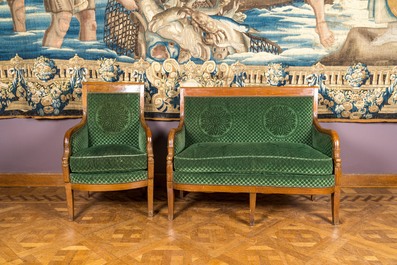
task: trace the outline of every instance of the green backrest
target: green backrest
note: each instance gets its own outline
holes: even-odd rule
[[[139,147],[140,119],[140,93],[89,93],[87,96],[87,117],[89,146],[103,145],[108,144],[124,144],[132,146]]]
[[[253,96],[247,97],[193,97],[185,96],[184,101],[184,118],[186,133],[186,144],[189,145],[200,142],[275,142],[280,141],[295,142],[311,144],[312,134],[313,112],[313,97],[287,97],[289,96],[277,97],[268,96],[266,97]]]

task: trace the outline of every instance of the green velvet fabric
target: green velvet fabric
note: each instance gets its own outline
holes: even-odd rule
[[[174,178],[173,182],[182,184],[215,185],[289,187],[299,187],[318,188],[331,187],[335,185],[332,155],[332,142],[330,137],[317,131],[313,125],[313,97],[185,97],[184,122],[183,130],[175,135]]]
[[[251,186],[274,187],[299,187],[316,188],[333,187],[335,183],[333,175],[298,175],[290,174],[248,173],[221,173],[217,172],[213,173],[197,173],[175,172],[174,175],[174,183],[181,184],[208,185],[217,185],[240,186]]]
[[[140,121],[139,117],[140,111],[140,97],[139,93],[119,93],[115,94],[109,93],[90,93],[88,96],[88,109],[87,113],[88,117],[89,146],[112,144],[125,144],[139,148],[139,143],[140,139],[138,136],[140,132]]]
[[[109,172],[103,173],[71,173],[70,175],[71,183],[80,184],[115,184],[128,183],[140,181],[147,179],[147,171],[134,171],[130,172],[117,172],[107,173]]]
[[[189,146],[195,143],[206,142],[286,142],[312,144],[312,129],[313,101],[312,97],[205,97],[185,97],[185,146]]]
[[[147,167],[146,134],[140,123],[140,93],[89,93],[87,97],[87,122],[85,126],[80,129],[71,136],[71,142],[72,152],[70,158],[71,183],[100,184],[109,184],[133,182],[147,179]]]
[[[183,126],[181,131],[179,131],[175,134],[174,145],[174,151],[175,153],[179,153],[181,151],[185,148],[185,126]]]
[[[312,136],[312,145],[314,148],[327,155],[330,157],[332,157],[333,149],[333,144],[332,139],[330,135],[319,132],[313,125]]]
[[[70,166],[71,172],[84,173],[118,172],[123,172],[141,170],[147,170],[147,154],[134,147],[123,145],[109,144],[107,145],[99,145],[83,149],[73,154],[70,158]]]
[[[80,150],[88,147],[89,142],[88,137],[88,127],[89,126],[85,125],[84,126],[80,128],[71,135],[70,142],[71,147],[72,151],[72,154],[79,151]]]
[[[140,124],[139,129],[139,133],[138,137],[139,145],[139,149],[144,152],[146,152],[146,150],[147,138],[146,133],[143,127]]]
[[[286,142],[268,142],[266,143],[200,143],[194,144],[188,147],[183,151],[175,156],[174,161],[174,167],[176,172],[206,172],[263,173],[273,173],[303,175],[329,175],[333,174],[333,165],[332,158],[305,144]]]

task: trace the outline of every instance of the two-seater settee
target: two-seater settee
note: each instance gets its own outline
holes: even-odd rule
[[[178,127],[171,129],[168,138],[167,171],[168,216],[171,221],[174,217],[174,191],[249,193],[250,207],[250,225],[254,225],[254,215],[257,193],[274,194],[331,194],[332,224],[339,224],[340,185],[341,167],[339,140],[337,132],[321,128],[317,120],[317,89],[306,87],[245,87],[243,88],[182,88],[180,92],[181,97],[180,122]]]

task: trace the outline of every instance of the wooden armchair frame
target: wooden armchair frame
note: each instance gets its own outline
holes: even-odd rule
[[[154,164],[154,157],[152,143],[152,134],[150,129],[145,122],[144,113],[144,85],[140,83],[123,83],[93,82],[83,83],[83,90],[82,103],[83,113],[82,120],[75,126],[71,128],[65,133],[64,140],[64,151],[62,161],[63,176],[65,184],[68,214],[70,220],[74,220],[74,190],[87,191],[113,191],[126,190],[147,187],[148,213],[149,218],[153,216],[153,200]],[[146,134],[146,143],[148,176],[147,180],[128,183],[112,184],[75,184],[70,182],[70,173],[69,162],[71,154],[71,148],[70,139],[72,134],[87,124],[87,93],[91,92],[100,93],[127,93],[140,92],[140,122]]]

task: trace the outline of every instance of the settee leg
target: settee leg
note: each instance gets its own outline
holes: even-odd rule
[[[167,191],[168,203],[168,220],[172,221],[173,220],[174,210],[174,191],[172,187],[168,187]]]
[[[338,225],[339,223],[339,216],[340,198],[340,191],[339,189],[332,193],[331,197],[332,215],[332,222],[334,225]]]
[[[74,193],[71,187],[71,185],[72,184],[69,183],[65,184],[66,198],[67,202],[68,214],[69,220],[72,221],[74,220],[74,197],[73,199],[74,194],[72,193]]]
[[[255,221],[254,220],[254,216],[256,205],[256,193],[250,193],[250,226],[253,226]]]

